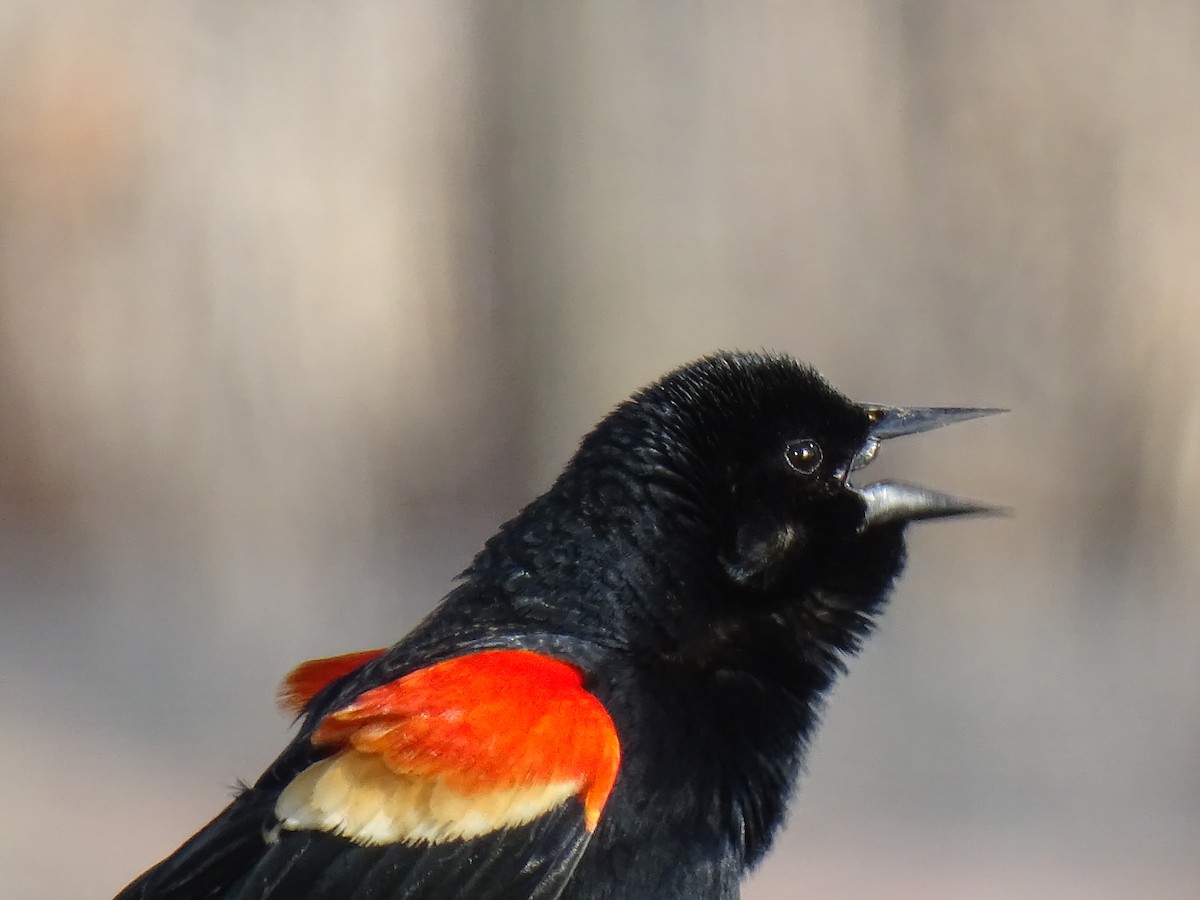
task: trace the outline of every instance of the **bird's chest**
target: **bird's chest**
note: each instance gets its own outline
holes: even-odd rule
[[[623,744],[619,778],[573,884],[581,886],[562,895],[569,900],[735,900],[743,870],[763,853],[782,819],[798,767],[804,725],[794,706],[761,685],[729,674],[678,677],[655,670],[635,684],[622,685],[603,696]]]

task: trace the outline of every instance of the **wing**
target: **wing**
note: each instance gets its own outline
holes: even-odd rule
[[[320,715],[301,735],[308,753],[285,752],[281,759],[303,760],[280,773],[277,766],[180,850],[121,893],[117,900],[306,900],[380,898],[437,900],[467,896],[481,900],[557,897],[565,887],[599,820],[619,767],[620,744],[606,709],[583,686],[581,672],[565,662],[529,650],[497,649],[450,658],[365,691],[346,704]],[[280,700],[291,709],[303,708],[333,682],[382,654],[373,651],[302,665],[285,681]]]

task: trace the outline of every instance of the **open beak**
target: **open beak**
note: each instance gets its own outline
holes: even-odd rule
[[[889,522],[901,522],[975,514],[997,514],[1004,510],[908,483],[884,481],[853,489],[866,501],[866,511],[862,529]],[[924,432],[955,423],[1006,412],[996,408],[904,408],[875,405],[863,405],[872,421],[867,440],[850,469],[860,469],[870,463],[882,441],[897,437]]]

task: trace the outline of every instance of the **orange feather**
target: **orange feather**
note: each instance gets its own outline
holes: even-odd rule
[[[307,661],[299,665],[286,676],[277,693],[277,703],[285,711],[300,714],[317,693],[333,681],[350,673],[387,652],[384,648]]]
[[[584,688],[581,671],[564,662],[521,649],[478,652],[438,663],[361,694],[352,704],[325,717],[313,735],[314,745],[351,747],[359,752],[377,755],[395,773],[438,777],[465,794],[572,781],[580,783],[587,828],[593,831],[616,778],[621,750],[613,723],[600,701]]]

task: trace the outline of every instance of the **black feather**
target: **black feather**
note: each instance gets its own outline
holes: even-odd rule
[[[869,443],[871,412],[830,388],[814,371],[784,356],[726,353],[678,369],[619,406],[589,434],[553,486],[498,530],[461,576],[461,582],[417,629],[380,657],[323,689],[311,702],[296,738],[249,791],[179,851],[121,893],[119,900],[451,900],[734,900],[742,875],[765,854],[781,824],[827,689],[873,626],[904,560],[903,522],[867,527],[865,498],[848,484],[848,473]],[[320,720],[368,690],[443,659],[491,648],[527,648],[574,663],[613,719],[623,749],[620,774],[593,836],[583,828],[583,808],[574,800],[524,826],[434,845],[361,846],[332,834],[275,832],[272,810],[280,790],[324,753],[310,741]],[[787,461],[797,439],[816,449],[820,465],[802,473]]]

